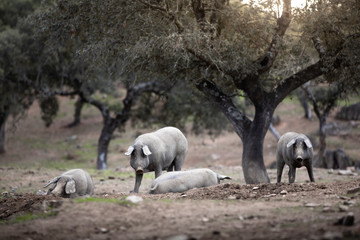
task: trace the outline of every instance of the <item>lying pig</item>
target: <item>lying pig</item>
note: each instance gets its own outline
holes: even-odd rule
[[[314,182],[313,169],[312,167],[313,149],[312,145],[309,139],[303,134],[298,133],[294,132],[288,132],[281,136],[277,145],[277,150],[276,154],[277,158],[276,162],[277,164],[277,183],[281,182],[282,172],[285,164],[289,165],[289,183],[293,183],[295,180],[296,168],[299,168],[303,166],[307,167],[308,174],[311,182]]]
[[[71,198],[87,195],[92,195],[94,191],[94,184],[92,179],[88,172],[81,169],[73,169],[66,172],[61,175],[56,177],[48,182],[44,187],[45,188],[52,184],[54,184],[48,191],[47,195],[52,194],[60,197]]]
[[[158,194],[172,192],[184,192],[190,189],[195,188],[206,187],[220,183],[220,180],[231,179],[231,178],[227,176],[223,176],[216,173],[209,169],[203,168],[201,169],[196,169],[185,171],[169,172],[165,173],[159,177],[154,180],[151,186],[150,194]]]

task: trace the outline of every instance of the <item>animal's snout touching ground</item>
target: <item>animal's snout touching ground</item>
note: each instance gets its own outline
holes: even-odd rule
[[[136,174],[143,174],[144,173],[143,169],[139,167],[139,168],[136,169]]]

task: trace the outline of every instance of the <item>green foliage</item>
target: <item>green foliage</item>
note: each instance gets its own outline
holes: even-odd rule
[[[2,0],[0,3],[0,31],[1,31],[5,30],[2,28],[7,27],[13,28],[17,25],[19,18],[25,17],[34,11],[35,8],[40,4],[41,0]]]
[[[53,120],[54,117],[56,116],[59,109],[59,104],[57,98],[54,96],[53,96],[46,98],[42,98],[39,100],[40,104],[41,112],[41,117],[44,122],[45,122],[45,126],[48,127],[52,124]]]

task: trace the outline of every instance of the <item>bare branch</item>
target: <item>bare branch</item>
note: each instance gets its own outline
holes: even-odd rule
[[[281,41],[291,21],[291,0],[283,0],[283,9],[281,17],[277,20],[277,27],[275,33],[271,42],[264,56],[261,57],[255,61],[255,64],[259,74],[263,73],[269,70],[272,66],[278,54],[279,44]]]
[[[166,17],[171,21],[174,21],[175,24],[178,29],[178,33],[182,33],[184,31],[184,27],[178,18],[179,10],[182,9],[178,7],[175,13],[172,11],[171,11],[167,1],[165,1],[165,7],[162,7],[158,5],[150,4],[151,3],[144,1],[146,0],[138,0],[138,1],[146,6],[147,6],[154,10],[158,10]]]
[[[235,131],[242,140],[244,139],[244,133],[247,131],[245,130],[250,128],[251,122],[246,116],[246,115],[239,111],[237,107],[233,104],[232,98],[225,94],[213,83],[207,80],[202,80],[194,84],[198,90],[205,94],[208,97],[218,105],[221,110],[230,121],[234,127]]]
[[[313,64],[291,76],[282,81],[282,83],[276,88],[275,88],[273,93],[274,95],[274,101],[276,101],[276,103],[280,103],[288,94],[305,83],[322,75],[323,73],[322,66],[323,66],[321,61],[319,61],[314,64]]]

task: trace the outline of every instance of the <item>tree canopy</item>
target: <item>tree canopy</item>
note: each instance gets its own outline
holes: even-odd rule
[[[48,46],[55,50],[62,44],[76,41],[76,58],[92,65],[85,70],[89,72],[96,70],[100,66],[115,79],[123,78],[131,86],[137,83],[161,79],[171,84],[179,82],[198,92],[202,96],[213,101],[228,119],[244,144],[242,162],[246,183],[269,182],[264,165],[263,156],[263,141],[276,106],[292,91],[308,81],[326,75],[326,81],[344,82],[353,88],[359,85],[357,74],[359,67],[359,7],[357,0],[344,1],[330,0],[313,1],[304,9],[291,9],[291,0],[284,0],[281,6],[274,8],[279,1],[251,1],[248,5],[240,1],[212,0],[179,0],[175,1],[157,0],[114,1],[82,0],[71,1],[59,0],[51,7],[45,8],[38,13],[36,22],[40,34],[46,35]],[[246,95],[255,106],[255,116],[251,118],[247,117],[234,100],[241,95]]]

